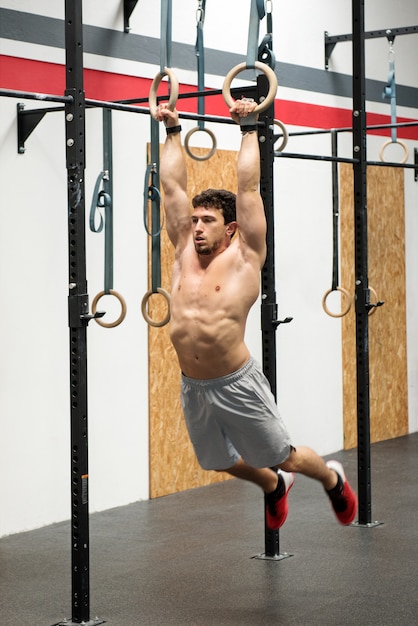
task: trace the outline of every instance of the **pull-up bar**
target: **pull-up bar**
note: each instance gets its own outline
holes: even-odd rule
[[[319,129],[308,131],[293,131],[288,133],[288,137],[299,136],[304,136],[324,134],[337,133],[352,132],[352,127],[340,127],[342,128],[323,129]],[[414,122],[402,122],[391,124],[383,124],[366,126],[366,131],[373,131],[377,130],[390,129],[394,127],[399,128],[409,127],[413,127],[418,126],[418,121]]]
[[[22,155],[25,151],[25,142],[46,114],[53,112],[64,111],[64,107],[49,107],[26,110],[24,103],[17,103],[17,139],[18,153]],[[148,98],[136,99],[117,101],[105,101],[89,99],[85,99],[85,104],[86,108],[102,108],[149,115],[151,109],[143,107],[135,106],[131,103],[148,102]],[[73,99],[72,96],[59,96],[47,94],[0,89],[0,96],[19,98],[33,100],[72,103]],[[180,118],[185,119],[230,124],[235,124],[230,117],[213,116],[189,113],[180,113]],[[194,92],[177,95],[179,99],[196,97],[200,95],[210,96],[215,95],[222,95],[222,90],[211,90],[207,92]],[[242,95],[253,88],[249,87],[230,89],[231,93]],[[169,96],[158,96],[157,101],[168,99]]]
[[[74,102],[74,98],[70,95],[64,96],[60,96],[51,94],[47,94],[30,92],[11,90],[1,88],[0,91],[0,96],[28,99],[33,99],[43,101],[48,101],[66,103],[70,103]]]

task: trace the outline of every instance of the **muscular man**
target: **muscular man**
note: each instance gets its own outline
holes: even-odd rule
[[[300,473],[320,481],[328,494],[338,520],[343,524],[350,524],[356,515],[357,499],[347,480],[342,465],[336,461],[326,462],[308,447],[294,447],[278,411],[267,380],[257,362],[251,357],[244,340],[245,329],[248,313],[258,296],[260,288],[260,272],[266,256],[266,222],[262,200],[259,191],[260,165],[257,131],[244,125],[237,165],[238,182],[236,195],[224,190],[207,190],[193,198],[191,208],[186,189],[187,183],[186,169],[181,144],[178,113],[161,104],[155,117],[165,123],[167,136],[161,160],[160,171],[165,197],[166,222],[168,235],[175,249],[171,291],[171,339],[177,354],[182,372],[181,396],[186,425],[200,465],[207,470],[223,471],[239,478],[251,481],[261,487],[266,495],[266,518],[268,526],[273,530],[282,527],[288,512],[287,494],[294,481],[294,473]],[[237,100],[229,112],[238,124],[254,113],[255,102],[244,100]]]

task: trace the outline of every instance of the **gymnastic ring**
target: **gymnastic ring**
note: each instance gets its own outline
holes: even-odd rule
[[[377,294],[373,287],[372,287],[369,285],[368,289],[373,295],[376,301],[377,304],[378,300]],[[373,315],[376,311],[378,307],[377,306],[373,306],[369,308],[368,313],[369,316]]]
[[[352,304],[353,300],[349,292],[345,288],[337,286],[335,289],[331,288],[324,295],[322,301],[322,305],[325,312],[330,316],[336,318],[340,318],[346,315],[350,311]],[[338,291],[342,293],[347,299],[348,305],[339,313],[335,313],[331,312],[327,306],[326,302],[328,297],[333,291]]]
[[[404,155],[402,160],[399,162],[402,164],[406,162],[408,158],[409,154],[408,148],[404,142],[400,140],[393,141],[391,140],[386,140],[381,147],[379,154],[380,159],[382,162],[386,162],[384,158],[383,157],[384,152],[387,146],[393,143],[395,143],[401,145],[404,151]]]
[[[117,298],[121,305],[121,312],[119,317],[115,321],[111,322],[106,322],[99,318],[94,318],[95,322],[99,325],[106,328],[112,328],[117,326],[125,319],[127,309],[125,299],[116,291],[111,289],[107,292],[101,290],[94,298],[92,302],[92,312],[95,316],[97,308],[97,305],[100,299],[105,295],[111,295]]]
[[[230,70],[226,76],[223,83],[222,92],[225,102],[230,109],[233,105],[234,101],[231,95],[230,89],[232,81],[238,74],[247,69],[255,68],[263,72],[269,80],[269,90],[267,95],[263,101],[256,106],[253,112],[255,114],[260,113],[270,106],[274,100],[276,95],[278,84],[277,78],[274,72],[267,64],[257,61],[255,61],[254,66],[248,67],[246,62],[242,62]]]
[[[167,301],[168,306],[168,310],[167,314],[163,320],[157,322],[151,319],[148,313],[147,306],[148,301],[152,294],[156,293],[151,290],[147,291],[142,300],[141,307],[142,314],[145,320],[150,326],[157,327],[161,327],[165,325],[169,322],[170,318],[170,294],[165,290],[161,288],[157,288],[156,292],[164,296]]]
[[[280,152],[286,147],[288,140],[288,132],[285,126],[280,120],[274,119],[272,124],[279,126],[279,127],[282,131],[283,135],[281,144],[280,145],[277,149],[278,152]]]
[[[165,67],[164,70],[159,72],[152,81],[149,97],[149,106],[152,117],[156,118],[157,108],[157,91],[161,81],[164,76],[168,77],[170,84],[170,94],[168,102],[168,107],[172,112],[174,109],[178,98],[179,90],[179,85],[177,77],[171,69]]]
[[[188,155],[192,158],[198,161],[202,161],[207,160],[212,157],[216,150],[217,144],[216,138],[213,132],[207,128],[203,128],[195,127],[188,131],[184,139],[184,147]],[[212,146],[210,150],[206,153],[202,155],[198,155],[193,153],[189,146],[189,140],[193,134],[200,131],[205,132],[210,136],[212,142]]]

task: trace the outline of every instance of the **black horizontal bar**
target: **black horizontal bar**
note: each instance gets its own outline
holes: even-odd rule
[[[109,102],[97,100],[86,99],[86,106],[92,106],[100,108],[108,108],[114,110],[145,114],[149,114],[150,112],[149,108],[140,107],[113,102]],[[211,116],[195,114],[193,113],[179,112],[179,117],[184,119],[195,120],[202,120],[212,122],[231,124],[236,124],[230,117]]]
[[[216,96],[224,94],[223,93],[222,89],[208,89],[208,90],[188,92],[184,93],[179,93],[178,98],[179,100],[183,99]],[[255,86],[245,86],[243,87],[239,87],[231,88],[230,91],[231,95],[235,95],[244,93],[247,91],[253,91]],[[126,104],[141,103],[148,102],[149,97],[140,98],[130,99],[118,101],[118,102]],[[162,95],[158,97],[157,96],[157,100],[168,100],[170,95]]]
[[[149,114],[149,108],[140,107],[121,103],[118,102],[104,101],[86,98],[85,102],[86,106],[93,107],[110,109],[143,114]]]
[[[48,107],[36,109],[25,109],[23,108],[19,110],[19,115],[23,115],[22,116],[26,115],[30,116],[32,114],[37,112],[46,114],[47,113],[59,111],[63,111],[66,109],[63,107],[59,106],[57,107]]]
[[[325,134],[329,134],[333,132],[339,133],[344,132],[352,132],[352,127],[343,127],[341,128],[324,129],[320,129],[309,131],[297,131],[288,133],[288,136],[303,136]],[[369,131],[387,129],[395,128],[412,127],[418,126],[418,121],[414,122],[404,122],[392,124],[384,124],[367,126],[365,130]]]
[[[305,160],[315,160],[327,162],[357,163],[360,162],[356,159],[323,155],[313,155],[298,153],[292,153],[280,152],[274,151],[274,157],[291,158]],[[371,166],[394,167],[408,169],[416,169],[418,165],[414,164],[400,163],[395,162],[373,161],[367,161],[365,165]]]
[[[179,112],[179,117],[183,119],[200,121],[199,120],[211,122],[217,122],[227,124],[236,124],[236,122],[229,117],[214,116],[189,113],[183,112]]]
[[[395,167],[407,169],[416,169],[417,166],[415,164],[401,163],[394,162],[376,161],[367,161],[366,165],[371,166],[380,166]]]
[[[414,26],[395,28],[390,28],[382,30],[376,30],[364,32],[364,38],[367,39],[387,37],[388,41],[393,43],[397,35],[416,34],[418,33],[418,26],[414,25]],[[326,30],[324,36],[325,58],[325,69],[329,69],[329,60],[336,44],[340,42],[352,41],[352,34],[347,34],[332,36],[330,36]]]
[[[127,102],[140,102],[136,99],[124,101],[110,102],[86,99],[86,104],[88,108],[100,107],[105,108],[112,108],[118,110],[145,114],[149,114],[149,109],[135,106],[129,106]],[[296,131],[288,133],[288,137],[317,135],[324,134],[348,132],[352,132],[352,127],[341,127],[343,128],[322,129],[318,129],[310,131]],[[192,120],[199,120],[226,123],[235,123],[230,118],[226,117],[202,115],[190,113],[179,112],[179,117]],[[365,128],[370,131],[375,130],[396,128],[413,127],[418,126],[418,121],[416,122],[407,122],[392,124],[371,125]],[[24,115],[37,111],[48,112],[55,112],[65,110],[61,107],[34,109],[21,110],[19,114]],[[278,132],[277,138],[284,136]],[[149,101],[144,98],[144,102]],[[0,89],[0,96],[2,95]]]
[[[87,107],[107,108],[110,109],[145,114],[149,114],[149,108],[126,104],[126,102],[137,102],[140,100],[117,101],[117,102],[86,99],[85,102]],[[39,100],[43,101],[68,102],[73,102],[72,96],[61,96],[3,89],[0,89],[0,96]],[[227,117],[202,115],[190,113],[179,112],[179,117],[184,119],[195,120],[201,120],[210,122],[232,124],[236,123],[231,118]],[[304,136],[324,134],[328,134],[332,132],[352,132],[352,127],[343,127],[345,128],[319,129],[311,131],[298,131],[289,133],[289,136]],[[418,126],[418,121],[416,122],[410,122],[391,124],[386,124],[367,126],[366,131],[395,128],[410,127]],[[185,94],[179,94],[179,97],[197,97],[199,94],[204,95],[218,95],[222,94],[222,90],[211,90],[207,92],[193,92]],[[62,111],[61,107],[42,109],[40,110],[47,112]],[[20,114],[30,113],[36,111],[32,109],[27,111],[22,110]],[[168,98],[168,96],[162,96],[161,99]],[[244,88],[237,91],[243,91]]]
[[[222,90],[218,89],[216,90],[212,90],[192,92],[178,94],[178,99],[184,99],[196,97],[211,96],[218,95],[222,95]],[[149,99],[147,95],[147,97],[131,99],[123,100],[117,102],[126,104],[141,103],[147,103]],[[168,100],[170,96],[166,95],[166,96],[162,95],[157,98],[157,100]]]
[[[418,34],[418,25],[408,27],[392,28],[387,29],[379,30],[368,31],[364,32],[364,39],[379,38],[385,37],[389,39],[391,35],[395,36],[399,35],[412,34]],[[336,43],[346,41],[352,41],[352,34],[347,34],[331,36],[327,34],[325,36],[325,43]]]
[[[4,89],[0,89],[0,96],[19,98],[28,99],[32,99],[42,101],[48,101],[66,103],[73,103],[73,96],[59,96],[50,94],[46,94],[29,92],[19,91]]]
[[[323,155],[314,155],[297,153],[279,152],[275,151],[274,154],[275,157],[290,158],[306,160],[315,160],[331,162],[357,163],[359,162],[358,159],[346,158],[342,157],[338,157]]]

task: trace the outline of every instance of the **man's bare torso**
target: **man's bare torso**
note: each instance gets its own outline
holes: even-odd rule
[[[249,250],[244,256],[238,236],[225,251],[210,259],[201,258],[196,252],[191,238],[181,255],[176,259],[173,269],[172,282],[170,335],[178,356],[181,369],[186,376],[199,379],[209,379],[226,375],[240,368],[249,358],[248,349],[244,342],[245,325],[249,310],[257,298],[259,291],[260,281],[259,258]]]

